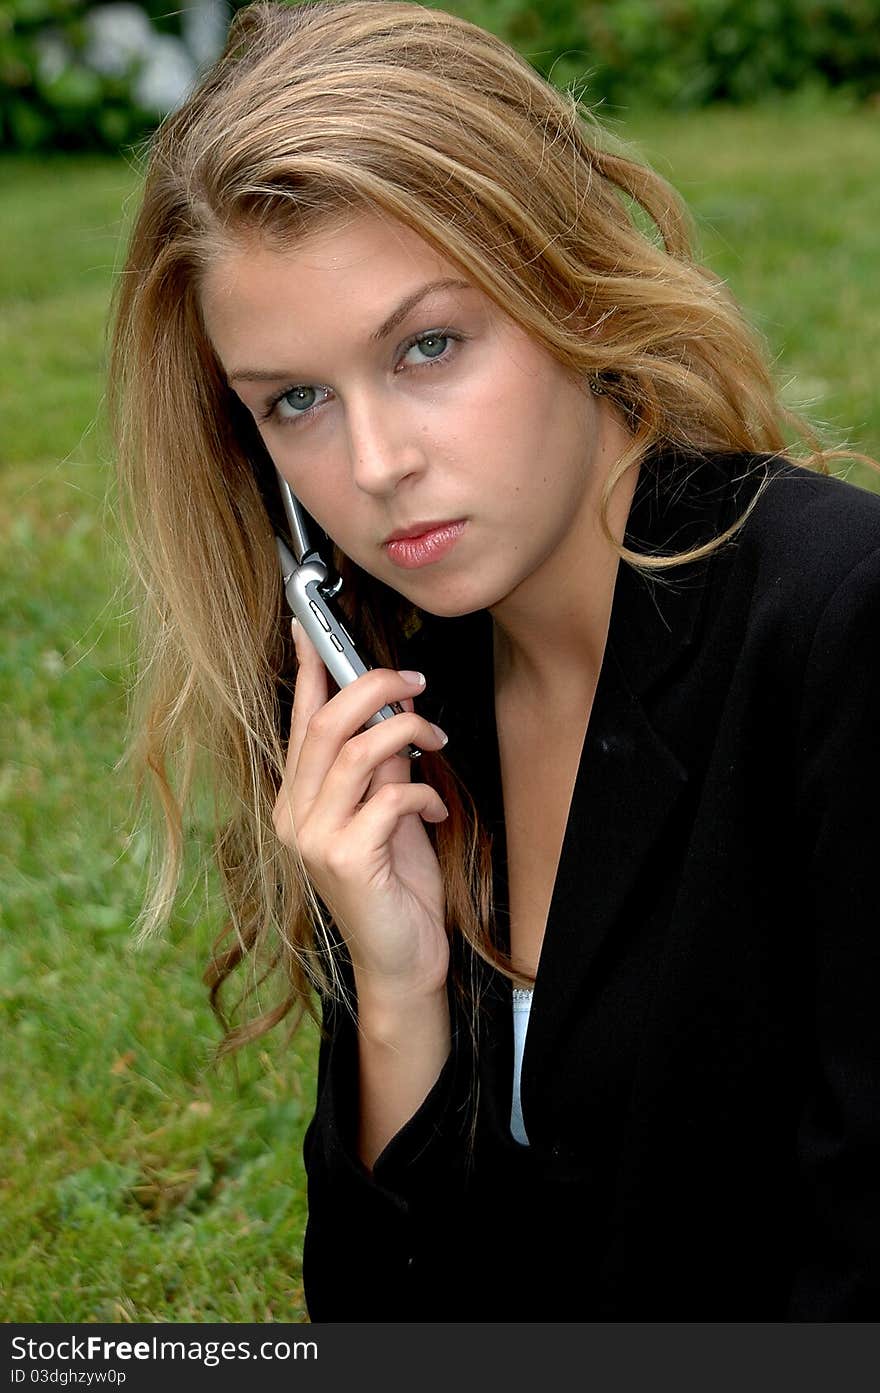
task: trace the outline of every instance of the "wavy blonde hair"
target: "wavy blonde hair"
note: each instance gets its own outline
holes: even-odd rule
[[[615,543],[606,517],[611,492],[626,471],[657,444],[692,450],[782,452],[786,426],[810,446],[805,462],[828,469],[804,423],[781,406],[763,351],[718,279],[694,261],[689,220],[673,188],[610,139],[574,93],[557,91],[499,38],[449,13],[395,0],[346,0],[305,5],[255,4],[235,16],[223,57],[154,138],[125,271],[118,284],[111,358],[111,406],[118,449],[120,523],[134,559],[140,602],[139,679],[133,694],[129,751],[142,801],[151,789],[164,816],[139,925],[144,935],[167,922],[182,876],[185,810],[203,767],[214,795],[215,850],[229,916],[205,976],[219,1011],[220,989],[237,966],[247,963],[246,999],[268,975],[282,986],[274,1007],[225,1030],[226,1049],[264,1032],[295,1008],[294,1024],[320,994],[342,991],[337,935],[296,854],[279,845],[272,826],[296,666],[254,434],[206,338],[199,307],[200,278],[232,238],[255,234],[284,247],[353,209],[392,215],[435,247],[566,368],[600,383],[632,428],[632,443],[609,477],[601,504],[605,533],[624,561],[655,573],[703,555],[722,543],[742,521],[699,550],[671,556],[642,557]],[[493,940],[490,838],[470,797],[441,754],[425,753],[422,767],[451,812],[445,823],[429,826],[446,885],[448,930],[519,981]],[[398,634],[410,634],[420,618],[410,603],[336,552],[348,609],[377,664],[397,667]]]

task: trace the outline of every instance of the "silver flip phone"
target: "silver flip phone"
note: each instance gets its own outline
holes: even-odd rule
[[[333,578],[319,551],[311,546],[302,509],[285,479],[276,471],[282,500],[289,527],[295,555],[276,533],[276,541],[286,598],[295,617],[301,623],[340,690],[370,669],[358,654],[353,640],[329,602],[339,592],[342,582],[340,577]],[[369,727],[404,711],[402,706],[394,702],[384,706],[364,723]],[[412,759],[420,757],[423,751],[410,743],[400,753]]]

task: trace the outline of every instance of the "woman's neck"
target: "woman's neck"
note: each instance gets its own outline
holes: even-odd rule
[[[493,609],[495,691],[515,694],[517,701],[544,710],[579,704],[595,688],[604,655],[619,560],[618,555],[600,529],[599,500],[606,475],[620,458],[632,437],[612,420],[602,454],[604,469],[597,472],[581,516],[548,562]],[[623,538],[639,471],[634,466],[619,482],[611,498],[608,515],[611,532],[619,544]]]

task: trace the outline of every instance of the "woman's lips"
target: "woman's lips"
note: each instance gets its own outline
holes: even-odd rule
[[[438,561],[449,553],[461,535],[466,525],[466,519],[444,524],[419,536],[394,540],[383,544],[392,563],[404,569],[414,569]]]

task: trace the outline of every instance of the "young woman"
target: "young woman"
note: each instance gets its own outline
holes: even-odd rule
[[[613,147],[587,114],[493,36],[435,8],[364,2],[248,8],[236,18],[224,57],[156,137],[119,298],[113,369],[126,524],[143,584],[144,665],[134,754],[163,800],[168,842],[144,924],[164,919],[179,875],[183,810],[196,763],[206,758],[218,801],[216,850],[231,917],[208,974],[216,997],[232,970],[282,984],[275,1007],[228,1033],[235,1046],[318,998],[324,1024],[315,1112],[306,1143],[310,1214],[303,1261],[313,1320],[871,1319],[880,1314],[880,938],[871,864],[877,833],[880,559],[880,498],[827,475],[827,456],[789,454],[787,436],[805,431],[780,405],[760,349],[721,284],[693,260],[679,200],[657,176]],[[343,613],[374,668],[337,691],[305,635],[291,636],[272,531],[283,526],[275,467],[331,542]],[[372,714],[396,701],[403,711],[368,727]]]

